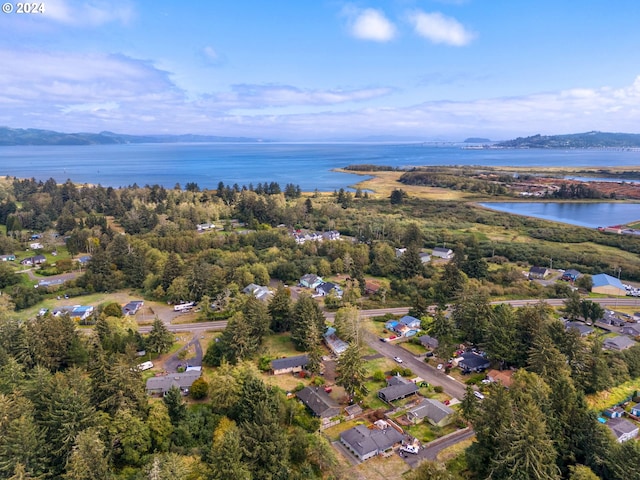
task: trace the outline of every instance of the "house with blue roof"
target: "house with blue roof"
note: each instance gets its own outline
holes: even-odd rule
[[[592,276],[592,287],[591,291],[594,293],[598,293],[607,295],[622,296],[626,296],[626,290],[622,283],[618,278],[603,273]]]

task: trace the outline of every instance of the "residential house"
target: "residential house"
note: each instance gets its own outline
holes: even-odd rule
[[[406,252],[407,248],[395,248],[395,252],[396,258],[400,258]]]
[[[531,279],[542,279],[546,278],[549,274],[550,270],[545,267],[542,267],[534,266],[530,268],[528,278]]]
[[[618,406],[614,406],[614,407],[607,408],[603,413],[604,416],[611,418],[621,418],[625,412],[625,411],[622,407]]]
[[[294,232],[293,237],[297,244],[303,244],[309,241],[323,241],[323,237],[322,234],[316,232],[306,233],[298,232]]]
[[[45,256],[40,254],[32,257],[28,257],[24,259],[20,262],[21,264],[26,266],[39,265],[46,262],[46,258]]]
[[[331,231],[324,232],[322,235],[323,240],[329,241],[333,241],[341,239],[340,238],[340,232],[339,232],[335,230],[331,230]]]
[[[639,431],[639,427],[634,423],[629,420],[622,418],[612,418],[606,422],[606,425],[611,431],[615,437],[618,443],[622,443],[634,439],[638,435]]]
[[[462,370],[467,371],[480,372],[485,370],[490,367],[490,362],[483,356],[473,352],[465,352],[460,356],[461,358],[458,363],[458,365]]]
[[[327,296],[333,291],[338,298],[341,298],[343,294],[343,290],[338,285],[331,282],[325,282],[315,288],[316,293],[322,296]]]
[[[65,280],[63,279],[44,279],[38,281],[37,287],[43,287],[58,286],[64,284]]]
[[[60,316],[58,315],[68,314],[70,318],[75,320],[82,321],[86,320],[94,311],[94,306],[89,306],[75,305],[73,306],[65,306],[54,308],[52,312],[53,316]]]
[[[122,311],[123,315],[135,315],[140,308],[144,305],[144,301],[131,301],[124,306],[122,307]]]
[[[587,336],[593,333],[594,329],[582,322],[572,321],[565,321],[565,330],[576,329],[579,333],[582,338],[583,337]]]
[[[394,331],[399,324],[399,322],[395,320],[391,320],[385,323],[385,327],[387,330]]]
[[[516,370],[492,370],[487,371],[487,379],[491,382],[496,383],[500,383],[504,386],[508,388],[512,385],[513,381],[512,377],[515,371]]]
[[[161,376],[157,376],[149,378],[146,383],[146,391],[148,395],[158,394],[161,395],[165,395],[173,386],[178,387],[183,394],[188,394],[190,386],[201,376],[201,371],[197,370],[191,370],[187,372],[175,373]]]
[[[299,280],[299,286],[307,288],[314,289],[323,283],[325,281],[320,277],[314,274],[306,274]]]
[[[4,262],[9,261],[15,261],[16,259],[15,255],[11,254],[7,254],[5,255],[0,255],[0,261]]]
[[[640,403],[636,403],[631,409],[631,414],[635,416],[640,417]]]
[[[626,336],[617,336],[606,338],[603,342],[603,348],[610,350],[622,351],[632,347],[632,346],[636,345],[636,342]]]
[[[419,255],[420,259],[423,264],[428,263],[429,263],[431,259],[431,255],[427,253],[421,252],[423,253],[419,253]]]
[[[215,224],[211,223],[205,223],[201,224],[198,224],[196,225],[198,233],[199,232],[201,232],[213,229],[215,229]]]
[[[573,282],[577,280],[581,275],[582,274],[578,271],[574,269],[567,269],[563,274],[561,278],[561,280]]]
[[[449,249],[445,247],[435,247],[432,251],[432,256],[444,259],[449,259],[453,258],[454,253],[453,250]]]
[[[420,330],[421,321],[414,317],[406,315],[401,318],[393,328],[395,332],[402,336],[407,337],[411,337],[416,335]]]
[[[339,405],[323,389],[316,386],[317,387],[306,387],[298,392],[296,395],[299,400],[316,416],[322,418],[331,418],[340,415],[341,409]]]
[[[439,344],[439,341],[434,337],[432,337],[428,335],[424,335],[418,338],[423,346],[428,349],[433,350],[437,348]]]
[[[446,405],[439,401],[434,399],[424,398],[419,405],[408,411],[407,415],[407,419],[413,423],[419,423],[427,419],[427,421],[433,425],[440,427],[444,427],[452,422],[454,418],[454,411]]]
[[[294,373],[302,371],[306,366],[308,362],[308,355],[300,355],[291,357],[276,359],[271,362],[271,369],[274,375],[289,373]]]
[[[626,290],[622,283],[618,278],[603,273],[592,276],[592,287],[591,291],[594,293],[619,296],[626,296]]]
[[[334,355],[338,356],[342,354],[348,347],[348,343],[339,338],[336,334],[336,329],[330,326],[323,335],[323,339],[327,346],[332,352]]]
[[[387,387],[383,388],[378,391],[378,397],[382,400],[388,403],[401,399],[419,392],[419,387],[413,382],[398,375],[390,377],[387,381]]]
[[[248,295],[252,295],[259,300],[264,301],[264,302],[269,301],[273,294],[269,288],[265,286],[262,286],[252,283],[245,287],[241,292]]]
[[[620,333],[634,337],[636,337],[640,336],[640,325],[638,324],[628,324],[626,325],[625,325],[621,328]]]
[[[340,434],[340,441],[350,452],[360,460],[363,461],[368,459],[393,448],[393,446],[402,442],[404,437],[403,434],[391,427],[381,429],[373,427],[368,429],[365,425],[357,425],[357,426],[345,431]]]
[[[77,261],[81,266],[84,266],[88,264],[92,257],[91,255],[83,255],[78,258]]]
[[[373,282],[367,281],[365,283],[365,294],[368,295],[373,295],[377,293],[380,289],[381,288],[379,284]]]

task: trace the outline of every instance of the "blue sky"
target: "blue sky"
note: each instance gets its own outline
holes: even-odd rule
[[[418,0],[357,1],[321,0],[221,1],[45,0],[43,14],[0,13],[0,125],[21,128],[44,128],[68,132],[108,130],[123,133],[191,133],[255,137],[286,141],[343,140],[390,136],[429,140],[460,140],[472,136],[502,139],[538,134],[572,133],[592,130],[638,132],[640,123],[639,1],[635,0],[604,1]]]

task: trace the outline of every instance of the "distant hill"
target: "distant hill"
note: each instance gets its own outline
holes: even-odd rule
[[[573,134],[548,136],[538,135],[506,141],[500,142],[496,146],[511,148],[545,148],[549,149],[584,148],[631,148],[640,147],[640,134],[620,133],[612,133],[592,131],[592,132]]]
[[[476,137],[471,137],[464,140],[464,143],[492,143],[491,139]]]
[[[186,135],[128,135],[109,132],[91,133],[63,133],[49,130],[29,129],[16,129],[5,127],[0,127],[0,146],[41,145],[93,145],[116,144],[147,143],[196,143],[219,142],[238,142],[249,143],[262,141],[258,139],[242,137],[229,137],[185,134]]]

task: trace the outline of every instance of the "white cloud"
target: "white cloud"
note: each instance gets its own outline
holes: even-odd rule
[[[0,124],[18,128],[43,128],[64,131],[116,131],[126,133],[202,133],[296,140],[357,137],[377,134],[434,137],[457,139],[473,135],[499,139],[535,134],[568,133],[593,130],[636,132],[640,123],[640,76],[624,88],[582,86],[561,91],[534,93],[519,96],[478,99],[473,101],[418,101],[413,105],[401,107],[394,103],[394,89],[381,87],[310,89],[287,85],[263,85],[241,84],[194,99],[175,85],[170,74],[149,62],[120,55],[85,54],[7,49],[0,49],[0,64],[12,67],[0,70]]]
[[[110,1],[96,0],[89,1],[71,0],[47,0],[45,3],[45,14],[41,16],[44,19],[51,19],[62,24],[89,28],[112,22],[118,22],[124,24],[129,23],[134,15],[134,10],[127,0]]]
[[[219,60],[219,55],[217,51],[212,47],[211,46],[207,46],[203,49],[203,53],[207,59],[211,61],[216,62]]]
[[[396,33],[396,29],[393,23],[387,19],[381,11],[371,8],[362,10],[355,10],[351,9],[349,15],[351,18],[350,31],[353,36],[365,40],[370,40],[380,42],[387,42],[393,39]]]
[[[474,39],[475,35],[469,31],[460,23],[454,18],[445,16],[439,12],[427,13],[420,11],[415,11],[409,15],[409,20],[417,34],[437,44],[445,44],[455,46],[464,46],[470,43]]]
[[[349,90],[323,90],[303,89],[287,85],[259,85],[241,84],[232,86],[231,92],[225,92],[206,96],[203,101],[210,107],[218,109],[260,109],[272,107],[283,107],[299,105],[333,105],[351,102],[357,102],[387,95],[392,91],[388,88],[372,88]]]

